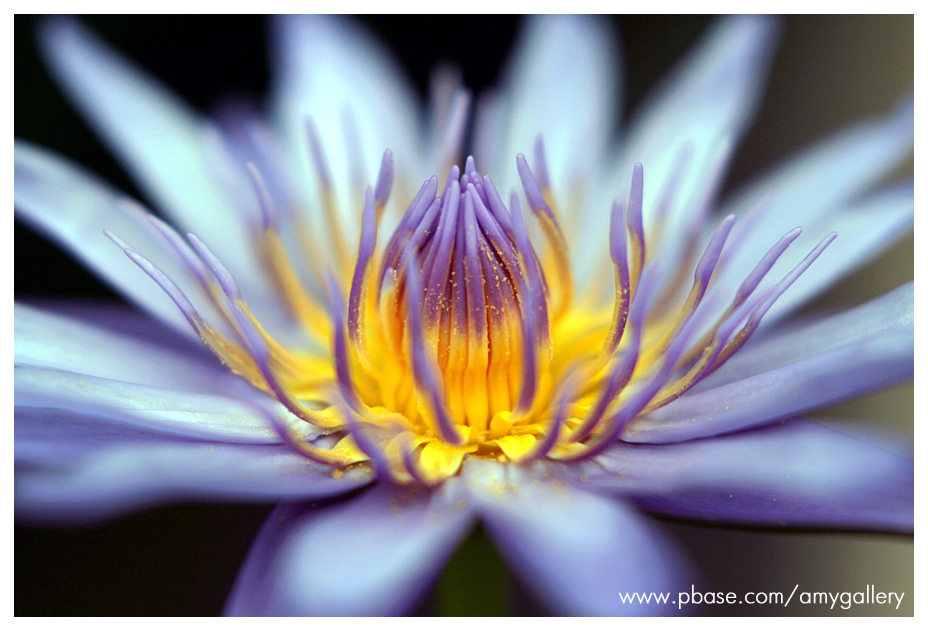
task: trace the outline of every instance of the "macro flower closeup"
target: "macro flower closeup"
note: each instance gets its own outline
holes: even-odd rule
[[[23,138],[15,141],[15,208],[19,219],[65,248],[149,318],[112,305],[17,304],[15,312],[15,509],[19,522],[46,527],[91,525],[159,504],[188,501],[276,502],[243,563],[225,607],[228,615],[381,615],[409,613],[427,596],[448,562],[478,523],[533,598],[548,612],[581,615],[647,615],[679,612],[675,603],[620,598],[620,594],[678,594],[700,571],[652,516],[738,526],[907,533],[913,530],[913,461],[900,454],[808,418],[816,409],[902,383],[913,376],[914,314],[912,282],[842,312],[801,311],[818,295],[874,258],[912,229],[914,185],[893,175],[912,153],[914,107],[910,96],[888,111],[840,131],[731,194],[721,194],[735,153],[752,120],[778,43],[779,21],[756,15],[718,19],[626,122],[621,118],[621,62],[608,23],[588,16],[527,18],[499,83],[474,94],[451,63],[435,67],[424,106],[385,47],[359,23],[334,17],[298,16],[271,20],[273,76],[266,108],[232,97],[205,116],[74,18],[41,22],[37,39],[48,70],[66,97],[121,163],[146,201],[128,196],[66,157]]]

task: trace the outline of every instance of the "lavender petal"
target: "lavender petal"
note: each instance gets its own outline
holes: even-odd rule
[[[363,172],[377,173],[385,147],[393,151],[396,173],[407,173],[414,181],[429,177],[415,159],[418,154],[414,139],[418,137],[417,108],[414,89],[389,51],[360,25],[347,19],[330,16],[278,16],[272,23],[274,46],[271,59],[275,69],[271,91],[271,109],[276,126],[286,144],[285,150],[296,174],[311,173],[309,157],[301,140],[305,138],[304,120],[307,113],[312,115],[318,131],[318,141],[327,154],[332,186],[342,214],[340,218],[344,225],[353,227],[355,211],[351,201],[352,177],[351,162],[344,132],[344,111],[349,110],[355,123],[357,137],[363,139],[360,147]],[[304,203],[313,203],[319,199],[318,182],[305,177]],[[347,233],[347,239],[354,243],[355,234]]]
[[[455,484],[447,484],[433,493],[424,489],[402,489],[381,484],[359,496],[328,506],[313,508],[309,505],[280,505],[271,515],[262,529],[243,567],[226,608],[226,614],[240,616],[270,615],[357,616],[404,614],[430,586],[472,523],[471,511],[455,492]]]
[[[483,163],[503,191],[508,191],[518,183],[511,159],[515,154],[532,152],[538,134],[543,134],[548,174],[553,191],[564,195],[574,181],[584,181],[595,169],[596,161],[605,149],[605,144],[620,116],[620,72],[615,37],[606,23],[584,16],[537,16],[528,20],[520,36],[514,56],[504,78],[504,88],[499,96],[506,105],[506,117],[494,152],[478,146],[478,158],[489,157],[490,161]]]
[[[802,420],[792,420],[752,431],[691,442],[667,445],[633,445],[619,443],[584,468],[588,487],[633,497],[637,505],[649,511],[682,518],[796,528],[817,527],[911,531],[913,522],[913,461],[819,424]]]
[[[688,394],[633,421],[620,438],[625,441],[640,443],[669,443],[732,432],[778,420],[903,381],[913,374],[914,348],[911,333],[890,333],[852,342],[784,366],[714,388]]]
[[[232,374],[214,357],[194,346],[177,350],[165,348],[155,342],[149,342],[114,332],[61,315],[20,304],[14,306],[14,363],[55,368],[102,378],[199,393],[228,394],[239,391],[240,379]],[[119,317],[118,311],[112,317]]]
[[[279,442],[277,438],[263,417],[249,402],[267,401],[266,396],[248,387],[232,396],[196,393],[96,377],[59,369],[18,363],[14,368],[15,407],[48,408],[104,417],[128,426],[170,433],[175,435],[236,442],[255,443]]]
[[[39,42],[52,74],[65,93],[122,162],[142,190],[185,231],[192,231],[217,245],[220,258],[236,262],[232,271],[246,289],[246,295],[254,304],[278,304],[269,290],[258,259],[250,245],[250,238],[244,221],[236,221],[242,202],[223,186],[219,175],[223,169],[235,171],[231,158],[215,140],[216,131],[210,124],[154,78],[112,49],[74,19],[49,20],[40,31]],[[254,217],[259,215],[257,202],[250,200]],[[218,215],[232,220],[216,222]]]
[[[468,460],[464,472],[469,494],[499,551],[541,601],[562,615],[642,615],[671,613],[672,606],[621,602],[627,592],[669,592],[683,582],[687,570],[672,542],[664,538],[657,527],[628,506],[563,484],[557,486],[517,469],[486,461]]]
[[[847,311],[776,329],[746,345],[724,365],[695,388],[695,392],[729,383],[789,364],[850,343],[880,336],[899,334],[912,334],[914,323],[914,283],[908,283],[876,299]]]
[[[17,408],[15,415],[14,436],[16,470],[15,507],[17,518],[36,524],[73,526],[94,523],[146,507],[177,501],[268,501],[322,498],[349,492],[371,481],[370,473],[358,468],[333,478],[332,469],[315,464],[279,445],[248,445],[186,439],[116,423],[100,417],[84,415],[65,410]]]

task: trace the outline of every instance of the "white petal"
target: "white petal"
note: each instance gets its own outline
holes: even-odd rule
[[[627,442],[666,443],[684,441],[736,431],[790,417],[806,411],[892,385],[911,377],[913,373],[914,349],[912,332],[903,333],[889,332],[851,342],[774,369],[717,387],[686,395],[633,421],[624,431],[621,439]]]
[[[908,283],[872,301],[842,313],[773,331],[762,339],[752,340],[719,369],[694,388],[696,392],[728,383],[783,366],[841,346],[863,340],[898,334],[912,334],[914,329],[914,287],[912,283]]]
[[[586,184],[598,164],[620,117],[619,56],[614,37],[605,22],[586,16],[533,16],[523,25],[516,51],[504,76],[503,90],[504,118],[501,129],[503,137],[493,141],[498,145],[491,155],[485,148],[481,153],[491,159],[491,163],[477,166],[491,174],[504,196],[517,182],[515,156],[519,153],[525,154],[534,168],[532,154],[536,136],[543,135],[552,189],[569,208],[569,196],[577,184]],[[565,222],[569,227],[576,217],[566,216]]]
[[[240,442],[279,443],[279,438],[259,409],[244,402],[245,393],[240,394],[241,400],[215,395],[187,392],[89,376],[63,370],[23,364],[14,367],[15,406],[62,409],[84,414],[91,414],[119,421],[127,425],[179,435]],[[271,400],[255,390],[249,396],[258,403]]]
[[[102,232],[107,229],[121,238],[172,278],[208,320],[222,322],[220,314],[211,309],[208,301],[198,300],[200,291],[193,275],[169,250],[169,246],[154,233],[141,216],[129,211],[120,201],[126,199],[90,174],[56,154],[18,139],[14,145],[14,200],[18,216],[65,247],[113,287],[143,309],[187,336],[195,337],[195,333],[171,299],[111,241]]]
[[[732,213],[744,215],[769,199],[770,207],[753,229],[741,250],[748,252],[762,248],[771,237],[776,238],[797,226],[805,227],[846,204],[870,188],[911,152],[914,138],[914,106],[911,101],[905,101],[894,111],[883,117],[859,123],[817,144],[751,185],[723,208],[723,215]]]
[[[619,154],[605,172],[604,186],[592,199],[584,229],[584,246],[577,259],[578,278],[586,278],[599,262],[608,263],[602,231],[609,221],[610,201],[616,194],[628,199],[633,165],[639,162],[643,164],[645,191],[643,213],[646,230],[653,235],[655,209],[683,154],[687,155],[686,166],[675,186],[674,200],[663,228],[667,248],[672,250],[688,226],[688,222],[711,189],[713,171],[725,168],[730,153],[752,118],[768,73],[777,28],[774,20],[759,16],[739,16],[720,20],[697,47],[665,80],[643,104],[632,120],[627,140]]]
[[[533,478],[513,467],[505,467],[496,463],[471,459],[466,462],[464,474],[471,495],[500,553],[526,581],[541,601],[563,615],[587,615],[606,616],[668,613],[672,605],[643,604],[635,600],[633,594],[668,593],[681,585],[687,572],[672,542],[662,537],[659,529],[631,508],[609,499],[590,494],[567,485]]]
[[[787,313],[835,280],[865,262],[904,233],[911,218],[912,194],[910,186],[902,185],[867,199],[855,199],[883,177],[911,151],[913,139],[913,108],[908,101],[883,119],[862,123],[841,133],[794,159],[754,185],[723,208],[723,214],[736,213],[743,218],[753,209],[763,204],[766,208],[760,217],[746,225],[749,231],[740,242],[716,280],[718,286],[734,289],[766,250],[780,237],[797,226],[803,228],[803,233],[772,271],[771,276],[793,265],[830,231],[838,231],[839,239],[797,282],[771,310],[767,323]]]
[[[306,203],[311,210],[319,208],[319,194],[307,144],[306,116],[312,117],[328,160],[339,205],[352,248],[356,228],[360,223],[360,212],[353,204],[357,191],[350,190],[349,153],[345,130],[345,114],[349,109],[358,129],[364,168],[369,177],[375,177],[385,148],[392,149],[401,183],[413,182],[415,186],[434,173],[423,173],[418,162],[420,148],[415,141],[419,132],[417,117],[419,108],[411,85],[387,50],[360,26],[345,19],[328,16],[282,16],[274,21],[274,43],[275,83],[272,90],[273,108],[277,126],[292,162],[295,181],[305,184]]]
[[[399,489],[382,484],[339,505],[315,508],[309,506],[281,505],[272,513],[259,535],[239,576],[226,611],[230,615],[265,615],[362,616],[403,614],[428,589],[472,523],[472,514],[457,491],[453,480],[434,492],[419,488]]]
[[[788,527],[873,528],[911,532],[913,517],[913,461],[826,427],[803,420],[792,420],[756,430],[684,443],[661,445],[631,445],[619,443],[592,462],[582,463],[583,478],[593,488],[630,496],[646,510],[682,518]]]
[[[14,362],[64,370],[103,378],[193,392],[212,393],[231,392],[241,381],[208,352],[191,344],[186,352],[170,350],[54,313],[16,304],[14,308]]]
[[[242,445],[184,440],[123,427],[101,419],[52,410],[18,408],[16,412],[15,451],[17,470],[15,485],[15,506],[17,517],[35,523],[75,526],[96,522],[145,507],[170,501],[274,501],[282,499],[317,499],[347,492],[370,481],[370,474],[361,469],[351,470],[335,478],[329,468],[312,463],[278,445]]]
[[[837,239],[774,305],[765,317],[765,325],[769,326],[819,294],[840,279],[870,262],[912,229],[914,218],[914,191],[910,183],[880,193],[860,202],[820,218],[818,222],[807,224],[807,228],[770,272],[771,277],[786,273],[789,265],[797,263],[801,252],[811,250],[817,240],[833,231],[838,233]]]
[[[242,199],[223,187],[223,178],[231,167],[214,130],[205,119],[185,105],[177,96],[146,73],[111,49],[74,20],[56,20],[48,22],[42,31],[40,41],[53,75],[70,98],[125,166],[139,186],[184,232],[193,232],[206,242],[227,265],[243,289],[243,293],[262,320],[275,323],[273,309],[263,310],[265,304],[275,304],[253,249],[242,208],[250,208],[250,216],[258,218],[257,199]]]

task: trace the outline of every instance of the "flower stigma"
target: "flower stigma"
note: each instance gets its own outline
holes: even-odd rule
[[[234,372],[267,393],[308,426],[295,426],[278,411],[262,410],[285,443],[304,457],[332,466],[336,476],[344,468],[367,463],[393,483],[434,485],[456,474],[467,456],[520,464],[543,458],[572,461],[596,456],[617,439],[636,418],[677,399],[726,362],[746,342],[775,301],[836,237],[832,232],[782,279],[755,292],[768,272],[801,231],[797,227],[778,240],[747,275],[734,296],[721,296],[711,281],[739,242],[733,214],[721,220],[710,236],[693,229],[671,268],[661,255],[660,203],[657,226],[647,244],[643,218],[644,168],[635,164],[628,199],[615,198],[607,235],[614,274],[613,304],[602,306],[590,295],[577,295],[558,207],[548,182],[541,136],[536,140],[534,172],[522,154],[515,160],[529,212],[524,213],[519,195],[512,190],[507,207],[489,176],[478,173],[473,157],[451,168],[442,186],[434,175],[421,186],[388,239],[379,233],[394,179],[393,153],[385,151],[376,185],[364,189],[360,242],[353,260],[322,149],[310,124],[310,146],[317,173],[331,261],[325,266],[307,225],[288,225],[297,236],[287,235],[261,173],[252,163],[247,167],[262,213],[261,226],[254,226],[254,246],[292,317],[318,345],[310,349],[294,349],[270,336],[252,313],[231,274],[199,237],[188,235],[189,243],[152,215],[142,218],[166,239],[224,320],[223,327],[208,323],[181,289],[157,267],[111,233],[106,234],[171,297],[208,348]],[[311,292],[306,277],[325,292]]]

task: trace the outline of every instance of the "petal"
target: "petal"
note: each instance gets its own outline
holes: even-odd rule
[[[657,205],[665,188],[673,178],[683,155],[685,168],[675,183],[674,203],[663,226],[667,250],[672,252],[706,197],[718,183],[714,178],[726,165],[731,152],[752,119],[768,74],[778,28],[776,21],[764,16],[738,16],[719,20],[698,46],[643,103],[631,122],[627,140],[606,172],[604,187],[592,202],[582,234],[587,235],[578,260],[581,278],[592,270],[596,261],[605,261],[606,251],[594,253],[601,258],[591,259],[586,244],[603,242],[599,236],[603,225],[608,225],[609,202],[616,194],[628,198],[633,165],[639,162],[644,166],[645,192],[642,209],[646,227],[651,233]]]
[[[345,615],[362,616],[400,614],[406,612],[431,585],[463,536],[468,532],[473,519],[455,484],[446,484],[434,492],[419,488],[402,489],[381,484],[361,495],[334,505],[318,508],[308,505],[280,505],[270,516],[260,532],[241,572],[226,609],[226,614],[244,616],[267,615]]]
[[[821,527],[911,531],[913,527],[913,465],[912,461],[830,428],[809,421],[793,420],[752,431],[693,442],[665,445],[632,445],[620,443],[583,469],[590,487],[630,495],[646,510],[682,518],[789,527]]]
[[[223,178],[234,168],[218,139],[216,130],[168,89],[108,46],[75,20],[58,19],[48,21],[40,32],[40,42],[50,70],[66,94],[122,162],[139,187],[185,232],[193,232],[210,245],[241,284],[246,298],[262,320],[279,324],[272,308],[265,314],[262,305],[277,305],[262,274],[242,210],[251,218],[259,217],[257,199],[243,199],[225,186]],[[126,235],[118,235],[131,244]]]
[[[812,321],[772,331],[762,338],[747,344],[719,369],[694,388],[696,392],[771,370],[847,344],[880,336],[893,336],[899,334],[912,334],[914,326],[914,283],[908,283],[874,300],[839,314],[819,318]]]
[[[914,358],[914,316],[911,286],[906,286],[849,312],[794,329],[745,349],[731,360],[734,364],[731,369],[726,365],[691,392],[668,404],[634,420],[624,432],[621,440],[638,443],[660,443],[677,442],[734,431],[784,418],[840,400],[884,387],[911,377]]]
[[[644,596],[671,592],[682,583],[686,573],[672,542],[662,537],[658,528],[629,507],[561,483],[544,482],[537,476],[531,479],[526,471],[472,458],[465,465],[464,473],[470,494],[498,550],[528,584],[541,600],[562,614],[605,616],[669,613],[668,604],[644,603],[629,599],[635,591]]]
[[[195,278],[168,250],[168,246],[147,225],[141,213],[133,212],[122,202],[126,199],[87,172],[54,153],[17,139],[14,145],[14,198],[17,215],[62,245],[119,292],[143,309],[187,336],[196,337],[189,324],[169,297],[162,291],[104,235],[103,230],[107,229],[116,234],[152,261],[177,283],[187,296],[195,300],[200,293]],[[200,300],[197,306],[209,320],[221,321],[219,314],[211,309],[209,302]]]
[[[149,315],[127,304],[93,300],[80,300],[37,297],[29,296],[27,307],[43,311],[48,315],[71,319],[75,322],[160,348],[186,354],[198,349],[205,353],[200,340],[194,340],[180,334]]]
[[[723,207],[722,214],[734,213],[742,215],[768,201],[770,205],[752,229],[740,250],[738,257],[767,246],[771,235],[782,235],[798,225],[803,227],[842,207],[881,180],[911,152],[914,140],[914,105],[909,98],[885,116],[861,122],[822,141],[751,185]]]
[[[901,185],[868,199],[854,200],[882,179],[911,152],[914,138],[914,108],[910,99],[882,118],[863,122],[824,141],[764,177],[723,207],[723,214],[735,213],[744,218],[755,208],[765,207],[759,216],[746,224],[748,231],[727,256],[731,258],[716,280],[718,286],[734,291],[757,260],[780,236],[798,226],[805,230],[779,262],[770,277],[794,265],[825,234],[837,230],[840,240],[796,284],[771,310],[765,320],[769,324],[804,302],[841,276],[864,264],[909,229],[913,207],[911,185]]]
[[[504,138],[493,139],[497,145],[492,152],[478,147],[478,152],[489,161],[483,168],[496,179],[500,191],[508,191],[517,182],[515,156],[520,153],[530,156],[538,133],[543,135],[552,190],[566,196],[576,184],[587,181],[598,162],[620,116],[619,57],[614,35],[605,22],[586,16],[532,16],[524,23],[516,49],[504,76],[503,93],[495,96],[505,99],[505,121],[501,129]]]
[[[149,386],[90,376],[70,371],[18,363],[14,368],[15,407],[50,408],[100,416],[116,421],[124,425],[183,436],[249,443],[276,443],[279,439],[257,405],[271,406],[270,398],[255,390],[250,394],[243,390],[236,398]]]
[[[17,303],[14,307],[14,362],[64,370],[109,379],[192,392],[221,394],[239,390],[240,378],[235,376],[216,359],[201,348],[191,345],[183,351],[171,350],[50,312]],[[117,308],[111,315],[117,319],[123,310]]]
[[[305,15],[278,17],[274,22],[274,61],[276,68],[272,93],[273,109],[280,136],[285,143],[298,181],[311,187],[306,191],[310,209],[317,207],[319,198],[313,169],[310,164],[307,142],[306,116],[312,117],[328,162],[340,208],[350,228],[360,222],[350,193],[349,140],[346,136],[345,118],[348,114],[356,123],[364,171],[372,178],[376,174],[384,149],[392,148],[398,174],[417,183],[434,174],[421,172],[415,140],[418,136],[417,116],[419,108],[412,85],[388,51],[360,26],[343,18]]]
[[[912,229],[914,218],[914,190],[911,182],[882,192],[820,219],[817,223],[807,222],[804,232],[769,273],[773,279],[789,270],[788,265],[798,263],[801,252],[811,250],[818,238],[832,232],[838,232],[838,237],[833,248],[829,248],[794,284],[774,305],[765,317],[765,324],[769,325],[793,311],[845,276],[869,263]]]
[[[142,508],[171,501],[269,501],[327,497],[348,492],[369,482],[371,475],[362,469],[348,471],[336,477],[329,468],[311,462],[276,445],[241,445],[183,440],[114,424],[103,419],[75,414],[69,411],[17,408],[15,417],[15,453],[16,457],[15,506],[17,518],[36,523],[74,526],[96,522]]]
[[[732,432],[782,419],[847,398],[860,395],[910,378],[913,373],[914,351],[912,333],[891,333],[846,344],[778,368],[714,388],[687,395],[632,422],[623,433],[621,440],[638,443],[669,443]]]

